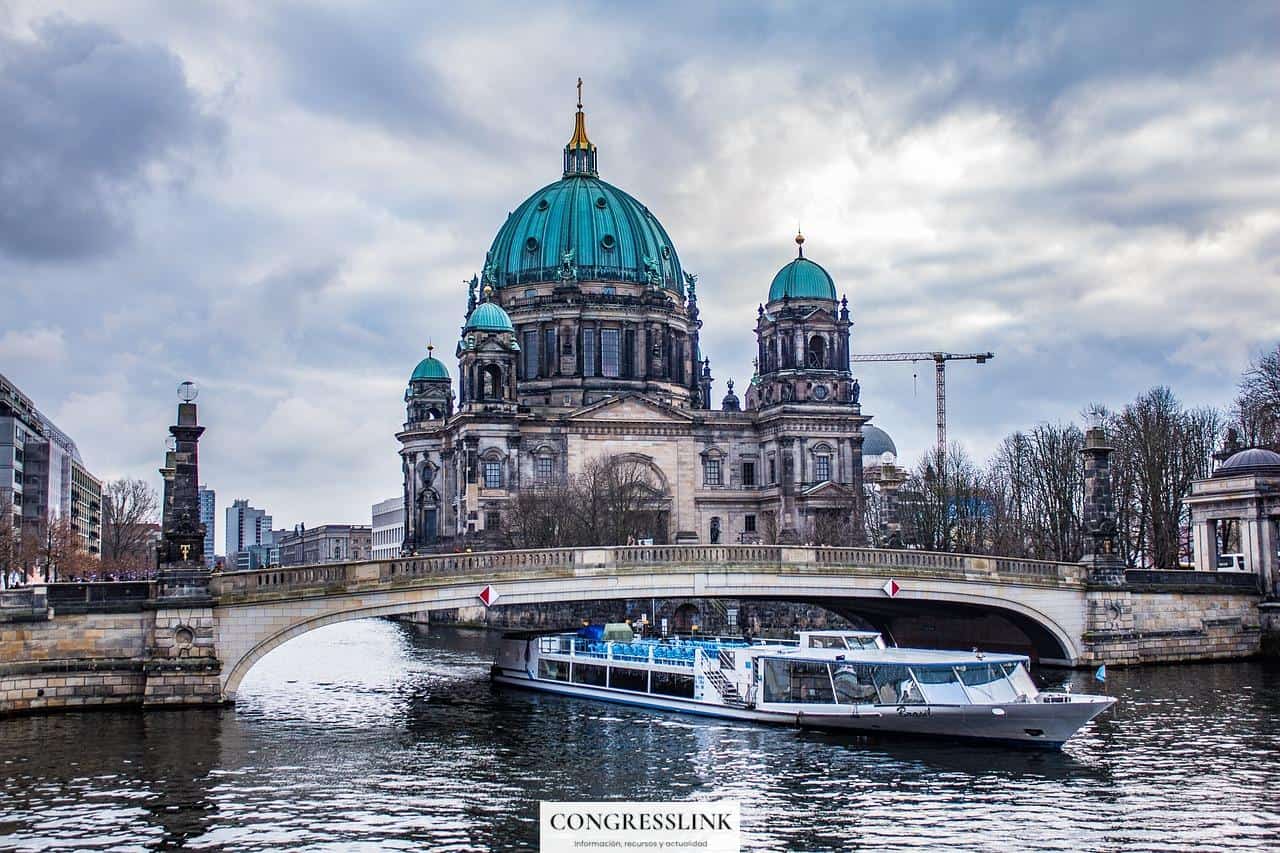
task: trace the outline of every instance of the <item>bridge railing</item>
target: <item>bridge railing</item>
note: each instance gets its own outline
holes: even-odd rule
[[[1013,581],[1073,585],[1084,581],[1084,569],[1078,565],[1031,560],[893,549],[759,545],[656,545],[479,552],[431,555],[362,562],[274,568],[213,575],[214,595],[239,597],[307,589],[407,582],[417,579],[487,576],[525,572],[569,572],[584,569],[650,570],[655,572],[710,567],[758,566],[789,570],[831,570],[843,566],[886,574],[949,576],[970,580]]]

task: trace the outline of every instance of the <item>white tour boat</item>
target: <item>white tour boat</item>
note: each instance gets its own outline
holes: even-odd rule
[[[638,639],[627,625],[612,625],[559,634],[511,633],[504,637],[491,675],[499,684],[686,713],[868,734],[887,733],[973,739],[1055,748],[1116,701],[1108,696],[1038,691],[1027,669],[1029,658],[1017,655],[887,647],[878,633],[855,631],[800,631],[799,642],[700,638]]]

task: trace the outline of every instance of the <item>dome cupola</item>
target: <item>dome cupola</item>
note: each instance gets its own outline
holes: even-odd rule
[[[1275,476],[1280,475],[1280,454],[1264,448],[1248,448],[1236,452],[1220,465],[1213,475],[1215,477],[1226,477],[1250,474]]]
[[[896,458],[898,454],[896,445],[890,436],[882,429],[871,424],[863,424],[862,429],[863,438],[862,453],[864,465],[881,463],[883,454],[888,453]]]
[[[780,269],[773,279],[769,290],[768,301],[773,302],[785,298],[836,301],[836,290],[832,278],[822,266],[804,257],[803,246],[805,239],[802,234],[797,234],[796,239],[798,250],[797,258]]]
[[[431,382],[450,382],[450,376],[444,364],[432,354],[434,347],[428,344],[428,355],[419,362],[411,377],[410,382],[426,381]]]
[[[493,241],[486,260],[484,282],[497,288],[534,283],[588,281],[635,283],[683,294],[685,279],[674,245],[662,225],[643,203],[598,177],[596,147],[587,137],[580,91],[573,135],[564,148],[563,178],[536,191],[511,212]]]
[[[486,287],[486,301],[479,303],[468,317],[463,332],[476,331],[483,331],[500,333],[505,332],[514,334],[514,329],[511,319],[505,310],[495,302],[488,299],[490,292]]]

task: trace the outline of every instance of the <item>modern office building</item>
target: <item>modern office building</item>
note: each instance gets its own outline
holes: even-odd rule
[[[242,551],[246,551],[253,546],[272,546],[273,542],[271,525],[272,517],[262,510],[250,506],[247,499],[237,499],[226,511],[226,553],[228,565],[236,564],[236,555]]]
[[[280,555],[280,565],[284,566],[342,562],[371,559],[371,527],[366,525],[344,524],[326,524],[308,528],[300,525],[298,529],[285,533],[278,544]]]
[[[396,496],[372,505],[372,514],[371,551],[373,559],[389,559],[399,556],[403,548],[405,515],[404,500],[402,496]]]
[[[38,528],[49,520],[67,518],[83,549],[96,557],[101,552],[101,482],[89,472],[73,440],[37,409],[33,401],[4,376],[0,374],[0,499],[11,501],[15,521],[29,529]]]
[[[72,529],[76,535],[83,550],[97,558],[101,553],[102,484],[99,479],[90,474],[76,456],[71,460],[70,471],[70,507],[69,512]]]
[[[213,568],[215,560],[215,550],[216,496],[215,491],[201,485],[198,490],[200,521],[205,527],[205,534],[203,552],[204,561],[207,567]]]

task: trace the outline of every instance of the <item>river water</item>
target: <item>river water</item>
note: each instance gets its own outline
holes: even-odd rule
[[[695,718],[493,688],[486,678],[495,638],[485,632],[440,628],[421,633],[409,626],[373,619],[323,628],[280,647],[250,671],[234,708],[153,712],[97,712],[0,720],[0,849],[393,849],[471,851],[536,849],[539,800],[654,799],[737,799],[743,808],[744,850],[969,849],[1274,848],[1280,836],[1280,666],[1256,663],[1210,664],[1111,671],[1107,689],[1121,701],[1055,754],[947,744],[879,742]],[[1089,674],[1045,671],[1040,680],[1092,690]]]

